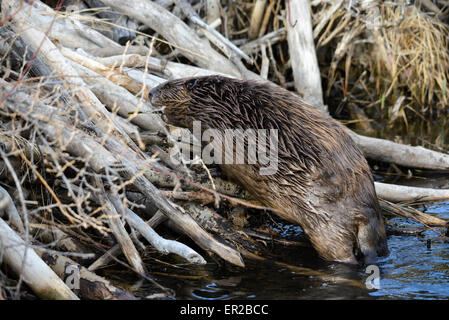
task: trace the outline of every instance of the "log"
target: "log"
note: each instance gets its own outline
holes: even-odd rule
[[[126,89],[135,95],[139,95],[145,98],[148,96],[149,88],[136,81],[131,77],[117,69],[107,67],[96,61],[85,56],[70,49],[66,48],[61,48],[61,54],[75,62],[90,69],[99,74],[110,80],[116,84]]]
[[[266,45],[270,44],[272,45],[284,39],[285,39],[287,33],[285,28],[281,28],[279,29],[271,32],[259,38],[241,45],[241,49],[245,52],[249,54],[253,54],[259,51],[260,49],[260,45]]]
[[[24,241],[8,226],[4,220],[0,218],[0,250],[3,262],[7,265],[17,274],[21,275],[26,283],[33,291],[36,295],[42,299],[55,300],[80,300],[54,272],[47,264],[46,265],[31,247]]]
[[[204,76],[215,75],[219,75],[234,78],[234,77],[228,74],[217,72],[215,71],[197,67],[180,63],[168,61],[164,61],[158,58],[149,57],[148,62],[154,66],[158,66],[161,70],[161,71],[167,75],[169,79],[174,79],[186,77]],[[135,60],[134,59],[135,64],[134,67],[138,67],[142,65],[143,59],[145,59],[142,55],[141,58],[134,56]],[[123,56],[119,57],[123,59]]]
[[[439,170],[449,170],[449,155],[430,150],[419,146],[409,146],[382,139],[374,138],[358,135],[352,131],[348,131],[353,139],[357,144],[367,158],[380,161],[394,163],[402,166],[426,169]]]

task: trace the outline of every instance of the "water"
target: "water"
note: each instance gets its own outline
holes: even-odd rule
[[[391,252],[389,256],[383,259],[380,264],[382,272],[381,289],[370,293],[374,297],[389,299],[449,299],[449,243],[440,240],[433,231],[427,230],[420,236],[397,236],[395,235],[389,236],[388,243]],[[449,219],[449,203],[442,203],[429,207],[426,211],[442,218]],[[412,221],[398,218],[390,221],[396,221],[413,226],[419,225]],[[427,238],[432,240],[430,248],[427,247]]]
[[[449,243],[439,239],[437,234],[429,229],[418,235],[388,235],[390,254],[379,261],[380,280],[378,289],[368,289],[365,282],[372,273],[365,273],[365,268],[349,266],[337,263],[327,262],[320,259],[311,248],[297,247],[279,247],[274,250],[279,256],[279,260],[291,266],[272,263],[246,261],[247,265],[244,270],[221,266],[213,262],[201,267],[183,266],[180,260],[162,264],[156,261],[167,261],[167,257],[154,258],[154,252],[149,255],[148,265],[152,267],[152,274],[159,283],[173,290],[177,299],[219,300],[224,299],[370,299],[449,299]],[[449,219],[449,202],[430,206],[425,211],[441,218]],[[282,226],[284,237],[295,239],[303,237],[301,229],[287,223]],[[389,221],[409,229],[422,229],[422,225],[410,220],[394,218]],[[134,293],[141,297],[148,296],[153,288],[141,283]],[[426,245],[431,238],[431,246]]]

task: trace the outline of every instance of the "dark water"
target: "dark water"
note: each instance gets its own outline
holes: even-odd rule
[[[274,249],[280,260],[300,268],[270,263],[246,261],[247,265],[245,270],[237,270],[211,262],[205,266],[199,267],[186,266],[175,260],[161,265],[160,261],[168,261],[165,256],[156,261],[153,253],[147,262],[149,266],[153,266],[152,274],[159,283],[173,290],[177,299],[202,299],[206,300],[223,299],[427,299],[449,299],[449,243],[439,239],[437,234],[429,229],[417,235],[388,235],[390,254],[379,261],[377,266],[380,273],[379,282],[367,282],[375,287],[367,288],[366,282],[373,272],[366,273],[363,267],[358,268],[337,263],[326,262],[318,258],[311,248],[299,247],[290,248],[282,247]],[[424,211],[449,220],[449,202],[431,205]],[[420,230],[424,227],[410,220],[394,217],[390,222],[408,230]],[[291,225],[276,226],[283,229],[283,236],[294,239],[302,235],[300,228]],[[134,294],[144,297],[151,295],[151,289],[144,284],[138,287]],[[429,248],[428,238],[431,242]]]

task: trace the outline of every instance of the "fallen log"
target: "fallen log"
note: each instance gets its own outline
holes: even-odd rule
[[[393,163],[404,166],[418,168],[436,170],[449,170],[449,155],[434,151],[418,146],[409,146],[382,139],[374,138],[358,135],[353,132],[349,131],[351,136],[360,148],[366,157],[375,160]]]

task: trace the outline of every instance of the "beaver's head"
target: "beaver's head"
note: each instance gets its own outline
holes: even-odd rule
[[[195,84],[193,78],[190,82],[183,79],[168,81],[154,88],[150,91],[149,96],[152,106],[162,106],[166,107],[164,111],[167,116],[170,123],[179,126],[185,126],[186,114],[187,109],[190,103],[191,97],[189,93],[193,88]]]
[[[242,114],[248,113],[241,110],[253,105],[251,102],[254,98],[260,96],[254,93],[253,83],[220,76],[202,76],[204,77],[185,78],[168,81],[152,89],[149,95],[151,103],[155,106],[165,106],[164,113],[167,117],[169,123],[177,126],[190,128],[192,124],[193,120],[201,121],[204,126],[216,128],[233,128],[236,122],[242,122]]]

